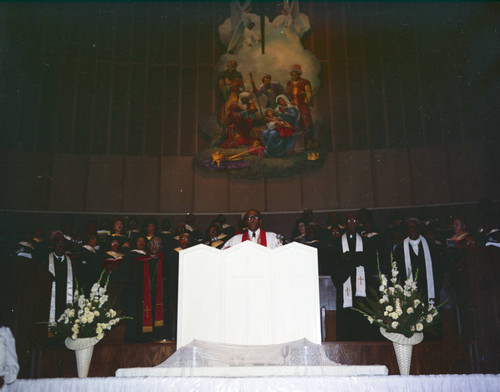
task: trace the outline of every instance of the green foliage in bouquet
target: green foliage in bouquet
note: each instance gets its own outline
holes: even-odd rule
[[[439,314],[439,309],[443,306],[446,301],[436,307],[432,301],[427,302],[427,298],[417,289],[417,282],[418,270],[414,280],[412,275],[402,285],[396,263],[391,257],[391,278],[389,282],[385,275],[381,273],[379,264],[377,259],[380,282],[380,286],[378,292],[372,288],[370,290],[371,296],[367,296],[367,300],[366,304],[361,304],[359,309],[352,308],[364,315],[371,324],[376,323],[388,332],[401,334],[408,338],[417,332],[421,332],[435,322]]]
[[[103,271],[100,276],[98,281],[92,287],[88,296],[79,290],[78,283],[75,279],[75,290],[72,303],[68,305],[64,312],[59,318],[55,324],[49,324],[49,329],[55,336],[74,339],[96,337],[99,341],[104,337],[105,331],[108,331],[121,320],[131,317],[120,317],[118,312],[112,308],[107,292],[107,288],[109,281],[109,274],[104,286],[100,285],[105,271]]]

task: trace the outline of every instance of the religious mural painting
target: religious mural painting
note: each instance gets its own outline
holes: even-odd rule
[[[230,16],[218,28],[220,41],[227,49],[216,65],[215,81],[217,96],[217,112],[211,120],[202,122],[199,134],[210,142],[210,147],[196,155],[194,159],[195,164],[202,172],[217,173],[237,178],[262,178],[285,177],[320,168],[326,157],[326,150],[319,145],[317,136],[320,131],[315,125],[314,98],[320,86],[320,63],[314,55],[303,47],[302,41],[311,28],[308,16],[299,11],[299,2],[295,0],[282,2],[272,13],[261,1],[252,5],[249,0],[242,4],[236,0],[230,3]]]

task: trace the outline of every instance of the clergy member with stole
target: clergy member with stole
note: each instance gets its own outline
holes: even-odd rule
[[[53,238],[53,251],[48,256],[48,270],[54,277],[52,284],[50,305],[49,318],[49,324],[55,324],[60,316],[65,310],[68,303],[73,303],[73,271],[71,259],[65,254],[66,248],[66,242],[61,232],[58,236],[57,233]]]
[[[417,278],[417,289],[428,299],[429,303],[439,304],[439,295],[442,285],[444,277],[444,270],[437,247],[431,241],[427,241],[420,233],[420,221],[416,218],[409,218],[406,225],[408,236],[395,248],[394,257],[402,277],[406,278],[411,275]],[[441,324],[437,323],[425,336],[426,340],[431,340],[440,339],[442,335]]]
[[[358,221],[355,215],[349,214],[346,218],[346,232],[340,237],[336,239],[331,249],[333,261],[332,270],[332,280],[337,290],[337,341],[361,341],[378,339],[376,328],[369,324],[366,318],[351,308],[360,308],[360,304],[365,302],[369,287],[376,287],[375,277],[377,272],[376,261],[376,255],[369,243],[368,239],[361,236],[357,231]]]
[[[230,247],[238,244],[247,240],[270,248],[275,248],[283,246],[281,238],[283,238],[272,232],[266,232],[261,229],[262,221],[259,211],[252,209],[247,211],[244,217],[244,222],[249,229],[238,235],[236,235],[226,242],[222,249],[226,249]]]
[[[148,246],[148,254],[137,257],[140,272],[139,277],[141,281],[139,285],[139,295],[142,295],[142,301],[137,301],[140,306],[135,315],[137,320],[136,324],[139,328],[137,340],[142,342],[163,340],[168,338],[171,334],[168,330],[168,326],[166,318],[166,274],[164,255],[161,251],[162,247],[161,237],[155,236],[150,239]]]

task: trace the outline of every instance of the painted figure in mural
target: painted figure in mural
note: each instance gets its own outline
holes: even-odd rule
[[[243,92],[244,88],[243,77],[241,73],[237,69],[237,62],[233,60],[227,61],[227,69],[219,73],[217,84],[219,95],[219,107],[217,119],[221,127],[225,128],[228,111],[229,106],[233,103],[238,101],[239,93]]]
[[[298,130],[299,111],[297,107],[291,105],[289,101],[285,95],[279,95],[276,100],[278,105],[276,110],[267,109],[265,115],[266,127],[262,133],[261,137],[265,146],[264,153],[265,157],[282,157],[295,144],[295,136]]]
[[[253,123],[257,109],[253,100],[254,97],[252,93],[248,92],[240,93],[238,102],[232,102],[228,108],[228,112],[226,120],[226,137],[219,145],[219,147],[226,148],[232,148],[243,144],[248,145],[253,145],[253,139],[250,135]]]
[[[238,47],[242,46],[242,42],[244,39],[245,32],[248,36],[248,30],[252,31],[255,25],[255,30],[260,30],[260,20],[259,16],[251,12],[252,9],[250,0],[245,1],[243,5],[237,0],[233,0],[230,5],[231,13],[231,17],[227,19],[223,24],[219,26],[219,35],[222,43],[227,46],[227,53],[233,53]],[[249,26],[253,23],[252,27]]]
[[[251,81],[253,91],[257,98],[261,97],[263,95],[267,98],[264,108],[270,108],[275,109],[277,105],[276,100],[277,96],[285,93],[283,88],[281,84],[276,82],[272,82],[271,75],[265,74],[262,78],[262,85],[257,89],[253,79]]]
[[[299,126],[299,130],[306,133],[307,143],[306,147],[311,148],[317,146],[317,144],[314,140],[312,118],[309,106],[312,98],[312,94],[311,83],[307,80],[301,77],[302,71],[301,66],[298,64],[293,65],[290,73],[291,79],[287,84],[286,89],[286,93],[292,104],[298,108],[300,113]]]
[[[256,34],[254,30],[255,24],[254,22],[249,22],[247,26],[245,28],[243,34],[243,39],[242,46],[245,47],[250,47],[255,46],[253,45],[259,42],[260,42],[260,37]]]
[[[299,12],[298,0],[293,0],[290,2],[284,1],[280,14],[276,16],[271,24],[276,29],[278,29],[280,33],[292,43],[299,42],[302,37],[310,28],[310,24],[309,19],[306,15]]]

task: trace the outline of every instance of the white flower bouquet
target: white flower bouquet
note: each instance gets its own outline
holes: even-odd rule
[[[380,285],[378,294],[374,289],[371,290],[373,298],[367,296],[367,303],[360,305],[361,309],[352,308],[365,316],[371,324],[375,323],[390,333],[398,333],[403,335],[408,338],[417,332],[421,332],[435,322],[441,308],[444,304],[437,306],[431,301],[429,301],[417,290],[417,273],[414,280],[411,275],[402,285],[396,263],[391,257],[391,277],[389,281],[386,276],[379,271]]]
[[[77,281],[73,299],[73,303],[68,305],[64,312],[59,318],[55,324],[49,325],[49,329],[57,336],[74,339],[96,337],[98,341],[102,339],[106,331],[108,331],[121,320],[129,317],[120,317],[117,311],[112,308],[109,299],[107,292],[107,288],[109,281],[109,275],[104,286],[101,286],[101,282],[104,272],[100,276],[98,282],[93,285],[87,298],[84,293],[79,290]]]

